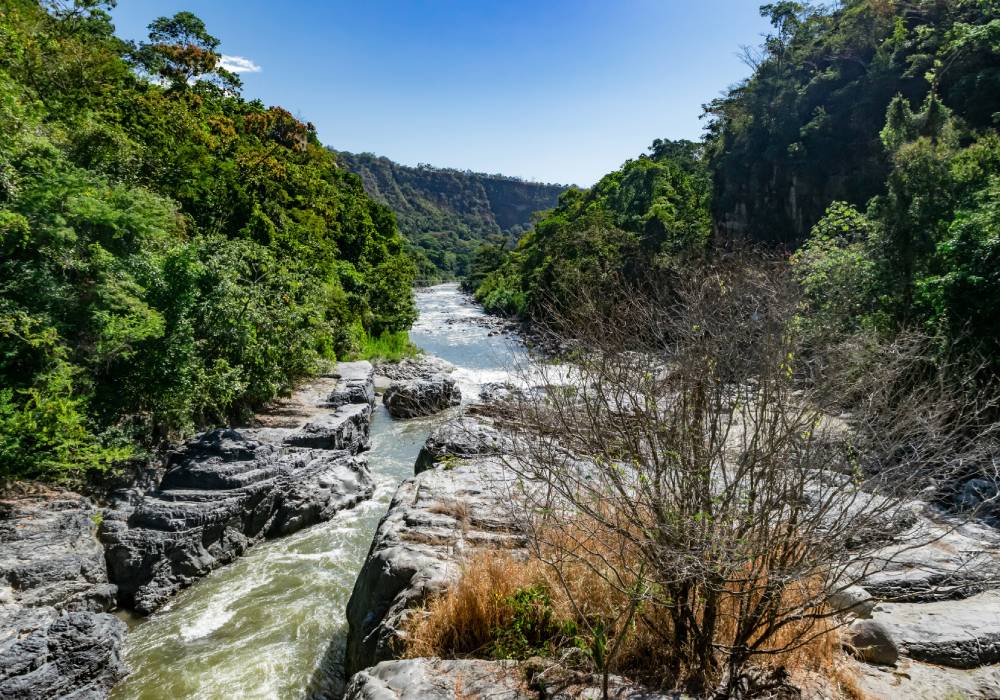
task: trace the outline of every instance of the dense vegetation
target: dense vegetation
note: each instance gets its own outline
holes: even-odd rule
[[[567,294],[582,285],[597,285],[623,274],[633,277],[651,272],[678,271],[705,251],[712,228],[708,210],[710,181],[698,143],[657,141],[651,146],[650,153],[625,163],[621,169],[603,177],[591,190],[570,189],[561,196],[557,207],[544,215],[509,254],[498,246],[482,246],[477,252],[466,284],[487,309],[495,312],[538,316],[546,312],[541,306],[565,304]]]
[[[474,251],[483,241],[501,247],[512,245],[530,226],[534,212],[553,208],[565,186],[530,182],[517,178],[421,165],[415,169],[369,153],[361,154],[338,152],[337,159],[344,167],[360,176],[367,192],[378,201],[389,206],[396,213],[401,233],[407,239],[411,256],[417,261],[420,280],[429,282],[467,276]]]
[[[414,273],[390,209],[367,198],[358,178],[338,168],[333,155],[321,146],[311,125],[298,122],[287,111],[240,98],[238,77],[219,68],[218,42],[190,12],[152,22],[148,42],[134,47],[115,38],[108,12],[114,2],[91,0],[40,4],[37,0],[3,0],[0,9],[0,477],[70,478],[200,425],[229,419],[274,396],[323,360],[359,350],[359,341],[406,330],[415,316],[411,288]]]
[[[792,260],[807,297],[803,325],[828,339],[862,330],[889,333],[909,325],[943,338],[946,344],[1000,358],[1000,135],[1000,4],[994,0],[915,1],[849,0],[832,9],[786,1],[762,7],[775,29],[759,50],[746,52],[754,74],[706,107],[709,121],[703,145],[655,143],[651,154],[629,162],[588,191],[569,191],[502,262],[486,251],[477,258],[469,282],[477,297],[494,311],[540,316],[543,305],[558,305],[569,287],[615,272],[663,268],[678,270],[739,240],[800,247]]]

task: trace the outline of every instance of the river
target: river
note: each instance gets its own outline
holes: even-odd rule
[[[231,565],[219,569],[176,596],[166,606],[145,620],[132,620],[124,654],[133,672],[112,693],[113,700],[204,698],[319,698],[336,696],[342,686],[339,669],[343,649],[346,605],[378,524],[399,482],[412,475],[414,461],[429,432],[454,412],[408,421],[394,421],[379,403],[372,422],[372,449],[366,454],[377,484],[374,498],[328,522],[287,537],[263,542]],[[515,359],[523,354],[523,348],[509,337],[490,334],[482,311],[453,285],[439,285],[416,292],[419,316],[410,334],[414,343],[427,352],[452,362],[466,401],[476,396],[481,383],[505,380]]]

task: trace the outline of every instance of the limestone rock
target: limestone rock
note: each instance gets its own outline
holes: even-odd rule
[[[127,670],[120,653],[126,625],[111,614],[80,611],[59,611],[52,607],[25,607],[18,605],[0,606],[0,694],[1,698],[32,700],[39,698],[105,698],[112,686],[126,674]]]
[[[218,429],[194,438],[175,454],[159,489],[145,496],[135,508],[108,512],[102,531],[111,577],[119,586],[119,603],[142,613],[152,612],[176,591],[243,554],[246,549],[267,536],[286,534],[331,517],[334,513],[369,497],[374,487],[365,463],[345,452],[288,449],[254,440],[235,429]]]
[[[968,669],[1000,662],[1000,591],[992,590],[962,600],[947,600],[925,603],[887,603],[879,605],[873,614],[874,620],[884,626],[914,660],[961,669]]]
[[[504,496],[508,483],[503,467],[496,459],[479,459],[460,463],[454,469],[426,471],[400,485],[378,529],[347,606],[348,633],[345,666],[348,676],[381,661],[396,658],[399,649],[400,631],[408,615],[430,595],[442,591],[458,577],[464,552],[478,548],[515,549],[524,545],[523,539],[517,535]]]
[[[345,691],[344,700],[458,700],[464,698],[490,698],[494,700],[533,700],[539,696],[528,689],[516,664],[478,660],[408,659],[383,662],[354,676]]]
[[[46,494],[28,495],[0,500],[0,588],[10,589],[4,598],[25,606],[49,606],[66,610],[104,612],[114,605],[115,588],[108,580],[104,551],[96,535],[100,512],[90,500],[72,492],[51,492]]]
[[[431,378],[394,382],[383,395],[383,402],[390,414],[395,418],[411,418],[434,414],[461,403],[461,392],[455,380],[442,374]]]
[[[511,441],[494,428],[478,420],[464,418],[450,421],[434,430],[426,441],[417,458],[415,468],[417,474],[431,468],[438,462],[447,457],[469,458],[499,454],[511,449]]]

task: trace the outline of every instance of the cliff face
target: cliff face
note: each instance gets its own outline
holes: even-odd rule
[[[531,225],[534,212],[553,208],[565,186],[530,182],[508,177],[426,166],[408,167],[376,155],[335,152],[339,165],[359,176],[368,194],[394,211],[399,225],[421,267],[421,277],[456,277],[465,275],[473,250],[483,241],[515,240]]]

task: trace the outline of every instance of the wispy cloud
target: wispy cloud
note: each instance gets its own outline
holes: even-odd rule
[[[239,56],[222,55],[219,66],[224,69],[234,73],[256,73],[261,72],[262,68],[250,59]]]

